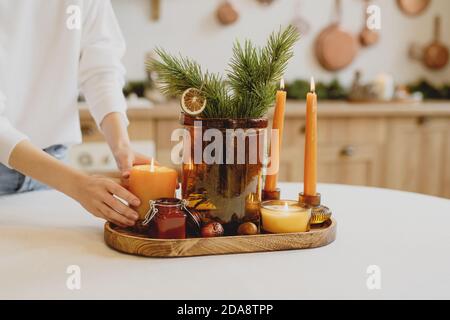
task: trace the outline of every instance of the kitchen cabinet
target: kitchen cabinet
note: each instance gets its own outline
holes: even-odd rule
[[[80,126],[83,137],[83,144],[71,147],[69,154],[69,161],[71,165],[79,169],[90,173],[101,174],[109,173],[116,169],[115,161],[113,156],[104,140],[103,134],[99,130],[95,122],[86,110],[80,110]],[[128,128],[129,133],[132,138],[132,146],[135,151],[151,156],[155,156],[155,122],[144,119],[133,119]]]
[[[172,163],[171,156],[172,148],[179,142],[175,141],[171,141],[171,136],[173,131],[177,129],[182,127],[177,119],[162,119],[158,121],[157,120],[156,129],[157,134],[156,143],[157,157],[159,162],[169,165]]]
[[[435,102],[420,104],[352,104],[340,102],[319,102],[318,137],[318,176],[319,182],[372,186],[416,192],[450,198],[450,102]],[[168,103],[167,105],[157,106],[150,110],[141,110],[130,107],[129,113],[130,123],[129,132],[133,141],[152,141],[158,161],[169,166],[171,162],[171,149],[178,143],[171,141],[172,130],[181,127],[178,120],[179,108],[177,103]],[[280,181],[298,182],[303,180],[303,158],[305,125],[304,102],[288,102],[287,107],[279,176]],[[85,142],[99,141],[103,139],[86,111],[81,111],[81,126]]]
[[[384,121],[380,119],[360,118],[330,118],[318,120],[318,178],[320,182],[375,186],[380,184],[381,159],[380,154],[384,137]],[[288,119],[286,121],[280,172],[280,181],[303,181],[303,159],[304,141],[305,119]]]
[[[388,130],[390,138],[386,145],[386,151],[385,172],[383,186],[403,190],[424,193],[432,195],[450,197],[449,188],[449,177],[448,175],[450,163],[448,156],[449,151],[450,129],[450,118],[435,118],[422,116],[415,118],[401,118],[389,120],[389,126]]]
[[[134,140],[141,140],[146,141],[155,139],[155,125],[152,121],[142,120],[133,120],[129,125],[128,129],[130,137]],[[89,115],[84,115],[81,119],[81,125],[80,125],[84,143],[89,142],[100,142],[104,141],[103,134],[99,131],[97,126],[93,119],[91,119]]]
[[[322,147],[321,145],[318,150],[320,155],[318,162],[318,180],[321,182],[368,186],[376,186],[380,184],[380,170],[381,160],[379,156],[380,147],[371,144],[365,145],[360,145],[342,145]]]
[[[426,193],[438,196],[445,190],[445,171],[446,167],[450,166],[450,162],[445,162],[447,150],[446,146],[450,138],[449,119],[429,119],[425,117],[423,123],[421,117],[418,124],[420,134],[419,147],[421,153],[419,157],[419,164],[420,184],[417,190],[422,193]],[[450,194],[446,195],[450,198]]]

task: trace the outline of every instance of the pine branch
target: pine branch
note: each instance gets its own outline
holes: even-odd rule
[[[193,87],[197,88],[201,86],[203,82],[203,74],[200,65],[194,61],[181,57],[176,57],[169,54],[164,49],[157,48],[155,51],[161,59],[161,61],[154,59],[147,62],[147,68],[157,72],[162,92],[167,95],[172,96],[180,95],[187,89]]]
[[[282,31],[281,28],[277,33],[273,33],[269,38],[268,43],[262,51],[261,66],[261,77],[268,82],[273,81],[279,81],[282,77],[289,61],[293,56],[293,47],[298,40],[300,36],[296,28],[291,25]]]
[[[264,48],[260,49],[255,48],[250,41],[246,41],[243,46],[238,42],[235,43],[233,50],[233,57],[229,65],[228,77],[230,85],[233,91],[233,103],[239,106],[239,117],[259,117],[264,115],[274,102],[276,89],[281,78],[285,71],[288,61],[293,57],[293,46],[299,38],[299,34],[294,27],[290,26],[284,30],[273,33],[269,38],[268,43]]]
[[[209,118],[255,118],[264,116],[274,103],[277,86],[287,66],[288,61],[292,58],[294,45],[300,36],[294,27],[290,26],[285,29],[274,33],[269,37],[267,45],[262,48],[257,48],[248,40],[242,45],[237,41],[233,48],[233,56],[230,62],[226,82],[220,75],[207,72],[203,73],[199,63],[184,57],[176,57],[161,49],[155,50],[162,61],[152,60],[147,63],[147,68],[158,73],[162,91],[167,95],[174,96],[180,96],[186,89],[195,88],[200,90],[204,93],[207,100],[207,105],[202,116]]]
[[[160,84],[161,90],[165,95],[172,96],[181,96],[184,91],[190,88],[194,88],[198,89],[204,93],[207,100],[207,105],[203,113],[204,117],[221,117],[220,111],[225,112],[230,109],[230,101],[225,83],[220,75],[207,72],[203,73],[200,65],[196,62],[188,58],[182,56],[178,57],[171,55],[162,49],[159,48],[155,50],[161,61],[154,59],[147,62],[147,69],[156,71],[159,77],[158,82]]]

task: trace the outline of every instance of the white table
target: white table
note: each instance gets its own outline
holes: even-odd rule
[[[71,299],[96,298],[225,299],[261,299],[360,298],[364,299],[395,298],[450,298],[450,200],[409,193],[371,188],[331,185],[321,185],[319,189],[326,204],[331,207],[338,222],[338,239],[332,244],[323,248],[299,251],[174,259],[155,259],[129,256],[111,250],[103,242],[103,223],[87,214],[77,203],[54,191],[37,192],[0,198],[0,298],[67,298]],[[66,286],[67,275],[66,270],[69,265],[78,265],[81,269],[81,290],[69,290]],[[367,267],[375,264],[381,269],[381,290],[369,290],[366,284],[368,276]],[[295,198],[301,185],[283,184],[284,198]]]

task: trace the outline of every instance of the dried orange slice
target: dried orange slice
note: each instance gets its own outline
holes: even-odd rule
[[[182,94],[181,101],[181,106],[184,112],[190,115],[198,115],[203,112],[206,106],[207,100],[203,93],[199,89],[193,88],[189,88]]]

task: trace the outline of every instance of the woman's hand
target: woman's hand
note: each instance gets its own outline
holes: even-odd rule
[[[104,134],[106,140],[114,156],[118,167],[121,172],[123,180],[127,180],[130,174],[131,169],[133,165],[147,164],[150,163],[150,158],[132,151],[130,141],[127,130],[126,123],[122,114],[115,112],[106,115],[100,126]]]
[[[121,173],[121,185],[127,189],[129,185],[129,178],[131,169],[135,165],[139,165],[148,164],[151,162],[151,158],[138,153],[134,152],[129,148],[121,148],[121,149],[113,151],[114,156],[118,167]],[[158,164],[155,160],[153,164]]]
[[[102,218],[122,227],[129,227],[134,225],[138,218],[138,214],[133,210],[115,197],[118,197],[124,200],[133,206],[137,206],[140,204],[140,200],[120,185],[106,178],[97,176],[87,176],[79,181],[76,195],[74,197],[84,208],[97,217]]]
[[[16,145],[11,154],[9,162],[11,166],[25,175],[32,177],[62,192],[76,200],[86,209],[95,216],[105,219],[118,225],[124,227],[133,226],[138,218],[138,214],[115,197],[116,196],[124,200],[133,206],[139,206],[140,200],[124,188],[111,180],[106,178],[94,176],[89,176],[68,166],[64,163],[56,159],[33,145],[29,141],[25,140]]]
[[[113,154],[123,179],[128,179],[131,169],[135,165],[139,165],[148,164],[151,162],[151,158],[141,154],[132,151],[130,147],[121,147],[113,150]]]

